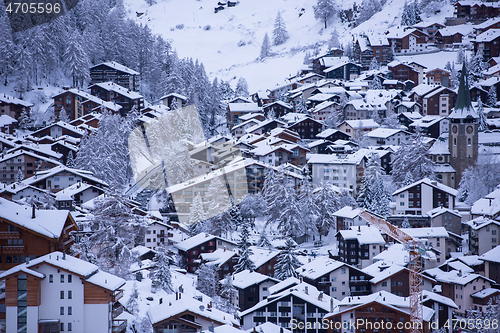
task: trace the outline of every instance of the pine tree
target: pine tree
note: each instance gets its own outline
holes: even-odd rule
[[[130,296],[127,302],[126,307],[126,308],[130,314],[131,313],[134,317],[138,314],[139,308],[138,300],[139,294],[136,281],[134,282],[131,295]]]
[[[456,63],[461,64],[462,64],[465,58],[465,55],[464,50],[462,46],[461,45],[457,53],[457,58]]]
[[[328,42],[328,49],[330,50],[336,48],[340,48],[340,45],[339,34],[336,28],[332,31],[330,39]]]
[[[64,106],[63,106],[60,111],[59,120],[60,121],[65,123],[69,123],[70,119],[68,115],[66,110],[65,110]]]
[[[483,131],[487,129],[488,129],[486,119],[486,117],[484,113],[484,109],[482,101],[480,97],[479,96],[476,109],[478,113],[479,117],[479,131]]]
[[[416,1],[414,1],[408,5],[406,1],[405,4],[403,8],[403,12],[401,20],[401,25],[404,26],[412,26],[421,21],[420,15],[421,13],[419,6]]]
[[[216,298],[215,299],[215,307],[220,310],[224,312],[229,314],[236,315],[238,310],[238,306],[234,305],[233,301],[238,292],[234,286],[232,282],[232,278],[231,274],[227,274],[223,281],[221,283],[220,289]]]
[[[404,178],[402,186],[407,186],[414,183],[415,181],[411,172],[409,171],[407,171]]]
[[[16,182],[20,183],[24,178],[24,174],[22,170],[20,169],[19,169],[15,179],[16,181]]]
[[[250,258],[251,255],[253,255],[253,251],[250,248],[249,236],[250,236],[249,226],[248,223],[244,223],[241,230],[239,242],[237,244],[240,251],[239,259],[238,260],[238,264],[234,266],[235,272],[240,272],[244,270],[248,270],[253,271],[256,269],[255,265]]]
[[[281,13],[278,11],[275,21],[274,25],[273,36],[273,44],[276,45],[280,45],[285,43],[289,37],[286,28],[285,23],[282,17],[281,18]]]
[[[267,33],[266,33],[263,40],[261,48],[260,55],[259,59],[263,60],[271,55],[271,49],[269,38]]]
[[[303,236],[307,228],[304,220],[300,210],[294,185],[291,180],[287,180],[284,188],[284,192],[283,199],[284,197],[283,207],[280,213],[280,216],[277,224],[277,228],[280,233],[281,234],[287,237],[296,237]]]
[[[83,47],[80,34],[75,30],[68,41],[68,44],[65,52],[63,56],[64,64],[64,68],[67,74],[72,76],[73,80],[73,87],[83,87],[85,81],[90,80],[90,71],[89,73],[90,63],[88,57]]]
[[[298,275],[296,269],[302,265],[298,260],[293,250],[294,243],[289,237],[285,244],[285,249],[281,251],[277,258],[277,263],[275,264],[275,268],[274,277],[280,280],[284,280],[290,277],[297,277]]]
[[[222,182],[220,177],[214,177],[210,182],[207,192],[205,196],[206,215],[210,220],[210,232],[217,235],[227,234],[234,230],[234,225],[233,225],[229,215],[229,211],[231,207],[230,199],[226,187]]]
[[[451,65],[450,76],[450,88],[454,89],[458,87],[459,79],[458,75],[453,62]]]
[[[327,26],[327,22],[331,19],[337,14],[338,10],[334,1],[332,0],[317,0],[317,4],[313,6],[314,14],[315,18],[324,22],[324,27],[326,30]]]
[[[373,57],[370,63],[369,70],[378,70],[380,69],[380,65],[376,58],[374,57]],[[377,75],[376,77],[378,77]]]
[[[396,114],[392,114],[392,115],[384,119],[382,123],[383,127],[388,128],[394,129],[398,129],[401,128],[401,124],[399,122],[398,115]]]
[[[487,103],[488,105],[493,107],[496,105],[497,101],[497,95],[496,90],[494,85],[493,85],[489,88],[487,96]]]
[[[379,77],[377,76],[376,75],[372,82],[372,89],[377,90],[383,89],[383,87]]]
[[[378,154],[374,153],[369,156],[364,177],[362,191],[359,197],[360,205],[364,208],[385,218],[391,214],[389,206],[391,200],[391,196],[383,181],[383,170],[380,164],[380,159]]]
[[[201,196],[198,193],[194,198],[190,208],[189,220],[188,224],[190,225],[194,225],[198,223],[202,223],[205,219],[205,213]]]
[[[409,222],[408,217],[405,217],[402,223],[402,228],[411,228],[411,226]]]
[[[332,185],[326,181],[326,183],[322,183],[320,188],[315,197],[316,205],[318,208],[318,217],[316,221],[316,227],[320,235],[320,240],[323,235],[327,235],[329,231],[332,226],[335,230],[336,224],[336,218],[333,214],[344,206],[340,206],[337,196],[333,189]]]
[[[245,98],[249,96],[248,85],[246,80],[242,77],[240,77],[237,83],[234,95],[238,97],[245,97]]]
[[[258,246],[264,248],[272,248],[272,245],[268,239],[265,232],[265,228],[261,233],[258,242]]]
[[[307,173],[301,182],[300,187],[300,192],[298,196],[298,206],[301,213],[304,226],[306,231],[316,231],[316,225],[319,213],[318,208],[313,193],[313,187],[312,183],[311,178]]]
[[[483,78],[483,71],[484,71],[488,68],[488,64],[484,62],[483,61],[483,52],[480,50],[478,50],[475,55],[472,56],[469,62],[468,67],[468,73],[476,80]]]
[[[173,293],[173,288],[171,279],[170,266],[171,259],[165,247],[157,247],[155,257],[153,258],[154,268],[151,272],[151,277],[152,285],[156,288],[158,288],[168,293]]]
[[[73,155],[73,151],[70,150],[67,157],[66,162],[66,166],[69,168],[75,168],[75,164]]]
[[[303,96],[301,96],[301,97],[298,103],[297,102],[296,111],[297,113],[301,113],[306,114],[308,112],[307,107],[305,100]]]
[[[15,69],[18,76],[16,81],[15,90],[19,93],[19,97],[22,99],[25,92],[31,90],[31,84],[30,75],[29,75],[32,70],[32,55],[29,51],[27,46],[27,42],[16,45],[15,55],[16,63]]]
[[[243,218],[241,214],[241,212],[239,208],[235,203],[232,195],[230,196],[231,208],[229,214],[231,220],[231,224],[237,228],[238,227],[243,225]]]
[[[30,125],[29,117],[28,112],[25,107],[23,107],[21,115],[19,119],[19,127],[24,130],[28,129],[28,128]]]
[[[218,274],[214,266],[208,265],[203,263],[196,272],[198,276],[196,289],[202,293],[210,297],[216,296],[218,280]]]

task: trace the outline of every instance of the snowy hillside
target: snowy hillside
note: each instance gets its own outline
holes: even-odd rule
[[[214,13],[214,8],[217,2],[213,0],[163,0],[150,7],[144,0],[126,0],[129,16],[139,23],[146,24],[157,34],[161,34],[166,39],[173,42],[173,46],[180,57],[190,57],[202,61],[210,78],[217,77],[235,84],[239,76],[246,77],[251,91],[269,88],[282,82],[283,78],[295,74],[303,65],[306,50],[312,51],[317,44],[325,48],[333,30],[337,29],[342,45],[353,39],[351,35],[365,32],[382,33],[389,27],[400,24],[404,2],[399,0],[388,0],[383,9],[370,19],[354,29],[349,29],[337,19],[333,20],[325,31],[323,22],[314,19],[313,6],[317,1],[299,0],[244,0],[234,7]],[[265,33],[271,37],[275,18],[280,10],[290,37],[286,44],[271,47],[276,55],[261,62],[257,60]],[[423,20],[432,20],[443,23],[446,16],[451,16],[453,9],[452,5],[445,5],[437,15],[429,18],[423,16]],[[350,9],[356,0],[346,0],[341,2],[341,9]],[[141,17],[137,17],[137,13],[145,13]],[[185,25],[181,30],[178,25]],[[303,15],[299,16],[303,9]]]

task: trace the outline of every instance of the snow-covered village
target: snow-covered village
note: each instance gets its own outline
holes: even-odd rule
[[[0,332],[13,333],[348,333],[500,333],[500,1],[486,0],[71,0],[18,1],[0,0]]]

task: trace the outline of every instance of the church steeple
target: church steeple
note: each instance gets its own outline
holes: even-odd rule
[[[463,63],[462,69],[457,96],[456,104],[452,112],[449,116],[451,118],[456,118],[460,119],[469,118],[479,118],[479,116],[472,106],[468,82],[466,66],[465,67],[465,60]]]

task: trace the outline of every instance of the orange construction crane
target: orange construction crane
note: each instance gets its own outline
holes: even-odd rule
[[[360,214],[361,217],[384,233],[408,247],[409,253],[409,260],[408,265],[409,273],[410,295],[410,319],[413,324],[412,325],[411,333],[423,333],[423,327],[422,282],[422,259],[423,249],[422,242],[410,236],[397,227],[388,222],[382,218],[374,215],[364,209]]]

